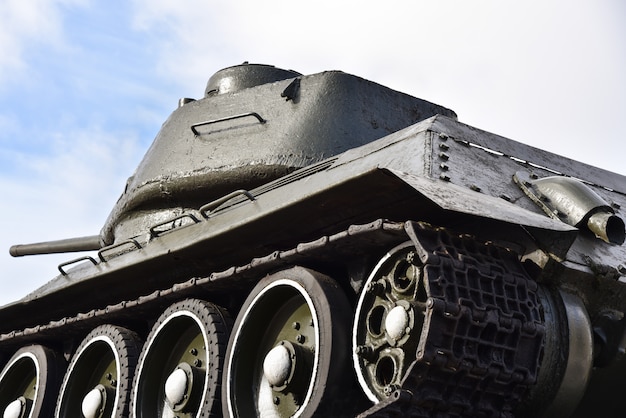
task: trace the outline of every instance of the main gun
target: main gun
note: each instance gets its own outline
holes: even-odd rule
[[[92,236],[78,237],[66,239],[49,241],[29,244],[22,244],[11,246],[9,251],[12,257],[17,257],[29,255],[46,254],[87,251],[98,250],[102,248],[101,236],[97,235]]]

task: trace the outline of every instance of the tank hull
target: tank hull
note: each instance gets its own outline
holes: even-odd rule
[[[617,415],[626,406],[618,400],[596,405],[598,393],[622,380],[625,300],[624,295],[626,247],[620,242],[606,242],[582,222],[601,212],[615,218],[608,235],[618,241],[623,231],[621,208],[626,207],[626,178],[462,124],[454,115],[429,115],[416,123],[403,121],[380,138],[372,133],[372,114],[338,127],[331,120],[355,119],[369,101],[379,102],[378,117],[386,118],[384,108],[391,100],[418,102],[394,93],[395,99],[382,99],[372,92],[390,92],[342,72],[301,78],[298,103],[280,96],[294,79],[287,79],[207,98],[207,103],[186,103],[166,124],[104,227],[105,244],[95,255],[60,265],[60,275],[29,295],[0,309],[0,353],[8,379],[0,378],[0,408],[22,408],[19,396],[5,393],[18,362],[10,356],[29,346],[43,347],[69,360],[63,384],[58,383],[57,416],[82,404],[116,411],[111,416],[167,416],[172,413],[247,416],[263,411],[280,416],[393,416],[397,415],[584,416],[591,409],[606,416]],[[267,106],[267,122],[297,118],[278,107],[302,105],[312,127],[298,150],[321,138],[306,159],[284,165],[284,171],[249,182],[242,178],[217,186],[204,175],[219,169],[216,165],[194,178],[189,170],[175,178],[174,169],[189,153],[204,161],[206,144],[190,146],[209,124],[190,129],[211,99],[232,100],[246,93],[260,105],[260,91],[272,97]],[[556,177],[577,181],[573,197],[561,192],[570,202],[583,202],[568,213],[545,214],[551,203],[536,180]],[[264,134],[249,133],[232,141],[290,139],[264,151],[262,169],[272,170],[294,144],[295,128],[274,122],[283,128]],[[349,112],[309,107],[321,97],[315,90],[342,95]],[[73,383],[82,369],[109,369],[83,385],[93,390],[81,393]],[[133,364],[94,354],[112,347],[114,353],[142,353]],[[252,161],[225,146],[222,157],[247,170]],[[170,153],[169,147],[185,150],[168,165],[153,168],[147,163]],[[164,205],[163,189],[186,200],[175,208]],[[255,116],[246,115],[243,129],[266,129]],[[220,102],[218,119],[240,111]],[[319,87],[340,82],[358,86],[346,93],[344,87]],[[124,376],[131,388],[114,386]],[[233,135],[239,124],[217,135]],[[189,196],[205,186],[213,191]],[[102,400],[113,392],[119,401]],[[594,196],[590,206],[584,196]]]

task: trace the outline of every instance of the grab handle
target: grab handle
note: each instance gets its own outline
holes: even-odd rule
[[[243,118],[248,117],[253,117],[257,119],[260,124],[266,123],[266,120],[261,117],[258,113],[254,112],[245,113],[226,117],[192,124],[191,127],[192,132],[198,137],[199,133],[196,128],[202,126],[204,126],[221,122]]]

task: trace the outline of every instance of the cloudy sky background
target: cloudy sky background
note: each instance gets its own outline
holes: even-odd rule
[[[133,0],[0,0],[0,305],[17,300],[57,275],[56,265],[77,255],[9,257],[10,245],[97,234],[119,194],[160,127],[181,97],[201,97],[208,77],[218,69],[246,61],[271,64],[309,74],[327,70],[342,70],[454,109],[464,123],[626,175],[624,125],[626,118],[626,3],[622,0],[571,0],[508,2],[499,0],[451,1],[293,1]]]

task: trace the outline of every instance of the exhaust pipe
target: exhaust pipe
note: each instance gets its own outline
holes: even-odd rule
[[[622,245],[626,238],[626,229],[624,221],[616,215],[614,209],[601,197],[588,186],[582,182],[573,178],[561,176],[553,176],[542,178],[537,178],[529,175],[525,172],[519,172],[514,175],[514,180],[527,195],[551,217],[562,221],[578,228],[585,228],[592,232],[598,238],[610,244]]]

